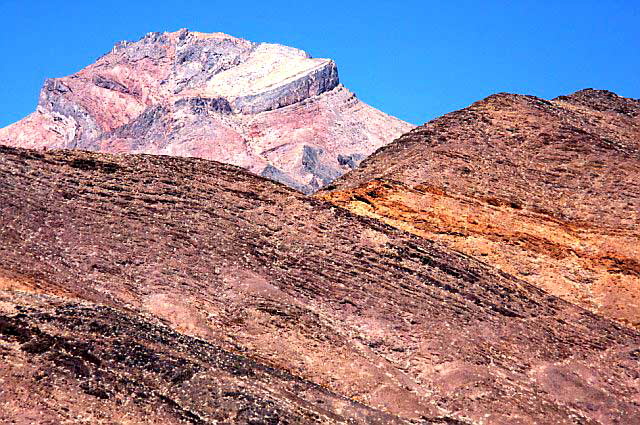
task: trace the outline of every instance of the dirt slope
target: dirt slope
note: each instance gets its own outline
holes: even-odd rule
[[[0,291],[0,355],[3,365],[0,369],[0,422],[5,423],[32,424],[57,423],[185,423],[202,424],[219,422],[268,424],[285,423],[403,423],[399,418],[371,409],[284,372],[255,362],[241,355],[230,353],[204,341],[182,335],[167,327],[135,314],[87,303],[72,302],[55,297]]]
[[[372,407],[373,411],[349,404],[352,413],[328,409],[340,417],[387,413],[420,423],[451,418],[474,423],[623,423],[640,419],[638,350],[640,333],[591,314],[478,261],[445,247],[346,211],[233,167],[203,160],[152,156],[117,156],[66,151],[41,153],[0,147],[0,266],[3,286],[79,299],[160,319],[175,331],[204,339],[220,349],[233,352],[326,388],[333,404],[342,396]],[[14,359],[9,373],[44,391],[45,386],[26,370],[22,359],[46,370],[49,357],[28,353],[14,336],[0,336],[0,351]],[[290,401],[283,378],[274,379],[274,388],[246,379],[252,397],[271,400],[293,418],[300,418],[303,401]],[[40,328],[50,334],[69,333],[79,341],[97,341],[99,331],[43,324],[38,312],[23,317],[9,311],[2,314],[10,323]],[[33,305],[46,312],[53,301],[36,301],[8,290],[5,310]],[[0,392],[0,403],[11,403],[15,395]],[[197,385],[198,374],[180,385]],[[60,392],[76,386],[71,382],[60,384]],[[96,350],[110,352],[108,340]],[[144,373],[134,364],[128,374]],[[89,316],[104,310],[89,306]],[[160,352],[174,353],[173,348],[162,346]],[[236,407],[221,409],[233,416]]]

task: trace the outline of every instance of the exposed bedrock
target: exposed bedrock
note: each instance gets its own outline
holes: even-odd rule
[[[271,43],[257,43],[220,33],[207,34],[181,30],[173,33],[149,33],[137,42],[118,42],[111,51],[74,75],[47,80],[42,89],[37,111],[24,119],[0,130],[0,144],[30,148],[74,148],[116,153],[144,153],[207,158],[240,166],[308,193],[316,190],[356,166],[360,160],[412,128],[410,124],[383,113],[361,102],[340,84],[336,63],[329,59],[318,59],[299,49]]]
[[[38,105],[38,111],[52,116],[53,120],[63,124],[66,131],[63,135],[65,142],[64,148],[75,148],[78,144],[92,139],[96,137],[101,133],[101,129],[89,112],[78,103],[73,100],[71,94],[71,89],[61,81],[54,79],[47,79],[40,93]]]
[[[257,94],[253,94],[239,97],[232,102],[234,111],[246,114],[254,114],[279,108],[293,104],[333,89],[338,86],[339,82],[338,72],[335,62],[328,61],[320,67],[307,74],[302,75],[290,82],[280,86]]]
[[[200,115],[210,113],[232,113],[231,105],[229,103],[227,99],[221,98],[210,98],[195,97],[191,98],[184,98],[177,100],[175,104],[176,108],[187,107],[190,113]]]
[[[125,41],[117,43],[113,48],[113,52],[122,51],[124,58],[129,61],[137,61],[148,58],[154,60],[158,60],[167,56],[167,48],[170,44],[170,40],[167,34],[156,32],[151,32],[146,35],[140,40],[137,42],[131,42]]]
[[[257,44],[248,41],[231,37],[202,39],[196,34],[184,30],[179,33],[175,49],[175,58],[172,69],[172,77],[175,85],[174,92],[178,93],[187,88],[193,88],[203,84],[214,75],[234,67],[247,60],[248,56],[254,49]]]

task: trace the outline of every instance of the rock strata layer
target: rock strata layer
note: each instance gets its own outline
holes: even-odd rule
[[[380,219],[389,224],[442,243],[487,262],[505,271],[592,311],[636,327],[640,325],[640,100],[623,98],[611,92],[588,89],[549,101],[531,96],[496,94],[459,111],[446,115],[409,132],[394,143],[379,150],[354,171],[341,178],[321,196],[356,213]]]
[[[591,313],[446,246],[351,213],[235,167],[200,159],[139,155],[110,155],[75,151],[40,152],[0,146],[0,383],[0,421],[101,422],[205,423],[301,423],[528,424],[610,424],[639,422],[640,333]]]
[[[30,148],[67,148],[120,153],[146,153],[200,157],[237,165],[308,193],[316,190],[357,165],[362,158],[410,129],[411,125],[383,113],[361,102],[339,82],[337,67],[333,60],[312,58],[302,50],[269,43],[256,43],[219,33],[207,34],[182,30],[174,33],[150,33],[137,42],[121,42],[91,65],[71,76],[47,80],[41,91],[37,110],[23,120],[0,130],[0,144]],[[303,163],[304,151],[316,152],[311,165]],[[339,161],[341,157],[351,158],[350,162]]]

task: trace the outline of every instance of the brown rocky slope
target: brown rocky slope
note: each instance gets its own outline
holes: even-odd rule
[[[505,273],[441,245],[351,213],[234,167],[198,159],[146,156],[118,156],[77,152],[36,152],[0,146],[0,284],[3,288],[0,303],[0,380],[0,407],[7,420],[16,420],[46,404],[51,420],[118,421],[115,410],[139,415],[153,410],[160,421],[206,423],[269,410],[278,416],[269,423],[305,421],[313,417],[328,421],[381,422],[526,424],[531,423],[629,423],[640,420],[638,349],[640,334],[563,301]],[[192,400],[190,395],[199,388],[211,391]],[[230,363],[220,364],[218,356],[234,356]],[[79,396],[71,405],[67,392]]]
[[[0,144],[29,148],[71,148],[116,153],[145,153],[206,158],[241,166],[257,174],[276,180],[307,193],[314,191],[356,166],[363,158],[408,130],[413,126],[366,105],[340,83],[336,64],[332,60],[312,58],[302,50],[271,43],[256,43],[220,33],[207,34],[183,30],[170,33],[150,33],[137,42],[121,42],[94,63],[70,76],[47,80],[42,88],[36,111],[20,121],[0,130]]]
[[[242,355],[231,353],[204,341],[186,336],[137,314],[88,303],[20,292],[0,291],[0,356],[2,363],[0,370],[0,422],[4,424],[115,423],[151,424],[184,423],[203,424],[224,422],[241,424],[316,423],[403,423],[399,418],[367,407],[282,371],[253,361]]]
[[[379,150],[355,170],[336,182],[321,197],[363,215],[380,219],[397,227],[440,242],[498,267],[551,293],[603,315],[634,326],[640,326],[640,144],[640,100],[621,98],[612,92],[588,89],[549,101],[530,96],[498,94],[428,123],[408,133],[392,144]]]

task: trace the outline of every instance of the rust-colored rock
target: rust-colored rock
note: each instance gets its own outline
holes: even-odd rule
[[[336,182],[322,197],[362,215],[377,218],[397,227],[442,243],[480,259],[560,297],[603,315],[633,326],[640,326],[640,144],[640,101],[620,97],[610,92],[589,89],[548,101],[530,96],[498,94],[426,124],[406,134],[396,142],[379,150],[355,170]]]
[[[121,156],[73,151],[41,153],[0,146],[0,282],[6,290],[0,294],[0,379],[11,384],[0,386],[0,410],[7,421],[34,418],[77,420],[91,411],[92,422],[114,422],[130,411],[134,421],[153,411],[148,421],[210,423],[268,409],[283,422],[304,422],[318,414],[322,421],[505,424],[610,424],[640,422],[638,332],[584,310],[450,248],[354,214],[234,167],[199,159],[146,156]],[[152,396],[135,395],[142,384]],[[223,365],[216,356],[231,356]],[[234,376],[235,368],[249,375]]]

